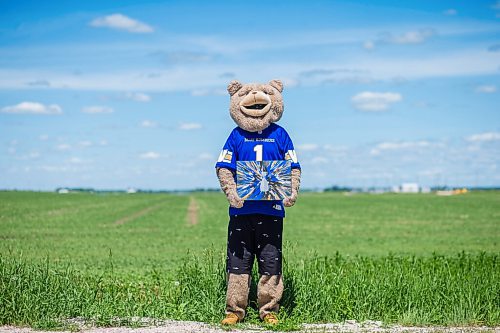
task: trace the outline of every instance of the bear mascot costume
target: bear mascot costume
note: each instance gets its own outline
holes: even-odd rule
[[[282,116],[284,109],[282,97],[283,85],[280,80],[273,80],[266,84],[243,84],[234,80],[227,87],[230,97],[230,115],[237,125],[230,134],[216,163],[216,171],[221,188],[230,203],[226,265],[227,273],[226,317],[222,320],[222,325],[232,325],[243,320],[248,300],[254,256],[257,260],[260,278],[257,287],[257,300],[260,318],[265,322],[271,324],[279,323],[276,316],[283,291],[282,268],[282,239],[284,208],[293,206],[298,196],[301,172],[293,144],[287,132],[276,123]],[[291,162],[292,195],[282,200],[243,200],[238,195],[236,185],[236,161],[267,161],[270,160],[287,160]]]

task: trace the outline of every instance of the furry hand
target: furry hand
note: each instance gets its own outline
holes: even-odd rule
[[[285,207],[292,207],[295,203],[297,199],[297,194],[295,193],[293,193],[291,197],[288,197],[283,200],[283,203]]]
[[[236,184],[234,180],[234,175],[231,170],[224,168],[218,168],[216,172],[220,182],[221,188],[226,195],[230,205],[235,208],[240,208],[243,206],[244,200],[239,197],[236,190]]]
[[[231,207],[238,208],[239,208],[243,207],[244,201],[244,200],[239,197],[236,191],[231,191],[227,194],[227,198]]]
[[[295,203],[297,199],[300,186],[301,169],[292,169],[292,196],[288,197],[283,200],[283,203],[285,207],[292,207]]]

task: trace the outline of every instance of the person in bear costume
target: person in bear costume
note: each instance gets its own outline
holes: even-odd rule
[[[216,171],[221,188],[230,203],[226,265],[227,273],[226,315],[221,323],[225,325],[231,325],[243,320],[247,306],[254,256],[257,259],[260,277],[257,288],[257,299],[260,317],[265,323],[278,324],[277,314],[283,291],[282,268],[282,239],[284,208],[293,206],[297,199],[300,183],[301,169],[291,140],[287,132],[276,123],[282,116],[284,109],[282,97],[283,85],[280,80],[273,80],[266,84],[243,84],[237,81],[230,82],[227,89],[230,96],[230,115],[238,126],[234,128],[226,142],[216,164]],[[290,160],[292,171],[292,187],[291,196],[282,200],[245,201],[238,196],[236,186],[236,161],[264,161],[267,160]]]

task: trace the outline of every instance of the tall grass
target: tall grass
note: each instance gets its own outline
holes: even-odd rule
[[[418,324],[475,324],[498,325],[500,321],[500,271],[498,255],[484,253],[477,255],[462,253],[455,256],[414,257],[410,256],[388,256],[381,258],[335,256],[331,257],[315,257],[285,265],[284,278],[286,288],[280,314],[285,322],[338,322],[346,319],[367,320],[381,320],[387,323]],[[209,251],[202,257],[188,256],[182,266],[173,274],[154,270],[144,274],[126,275],[114,273],[112,264],[101,274],[82,273],[69,264],[63,265],[47,261],[38,262],[16,257],[0,257],[0,324],[28,325],[40,328],[51,328],[61,326],[67,318],[83,317],[99,325],[127,324],[132,317],[165,318],[211,322],[218,322],[223,315],[225,296],[225,277],[223,256],[218,252]],[[255,298],[255,282],[258,277],[254,275],[249,312],[250,321],[257,321]]]

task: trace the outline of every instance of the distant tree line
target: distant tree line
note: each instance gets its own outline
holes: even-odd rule
[[[69,192],[88,193],[163,193],[180,193],[203,192],[221,192],[220,188],[200,188],[202,187],[191,189],[166,190],[162,189],[161,190],[145,189],[134,189],[130,192],[130,189],[97,189],[85,187],[60,187],[55,189],[55,192],[59,192],[67,190]],[[361,188],[355,187],[334,185],[324,188],[309,189],[305,188],[300,190],[306,192],[370,192],[380,190],[387,191],[391,191],[391,189],[387,187],[378,188],[376,187]],[[451,190],[455,188],[466,188],[470,190],[483,191],[500,190],[500,186],[484,187],[454,186],[434,186],[430,188],[432,191]]]

